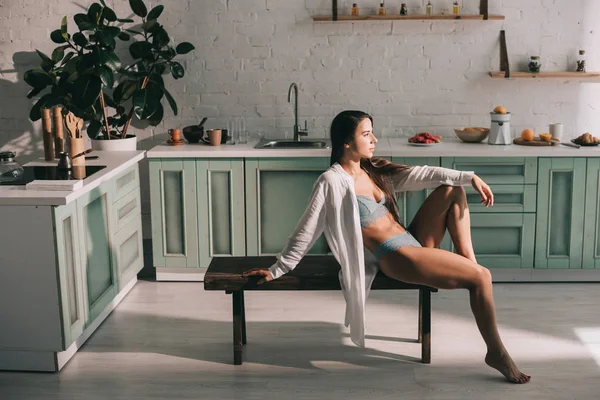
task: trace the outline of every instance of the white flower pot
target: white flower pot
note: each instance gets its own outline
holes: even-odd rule
[[[125,139],[98,140],[92,139],[92,149],[102,151],[133,151],[137,150],[137,137],[134,135],[127,135]]]

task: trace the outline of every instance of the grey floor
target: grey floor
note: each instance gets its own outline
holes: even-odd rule
[[[364,399],[368,398],[421,399],[598,399],[600,390],[600,321],[598,284],[495,284],[494,289],[501,335],[516,361],[533,379],[528,385],[507,384],[500,375],[482,362],[486,350],[469,311],[467,291],[443,291],[433,295],[432,365],[419,364],[420,345],[415,342],[417,321],[417,295],[411,291],[373,292],[368,302],[367,349],[359,349],[350,342],[347,329],[343,325],[344,302],[340,292],[247,293],[248,342],[242,366],[232,366],[231,297],[219,292],[204,292],[201,283],[175,283],[140,281],[131,292],[59,374],[0,372],[0,399],[226,399],[234,398],[253,399]]]

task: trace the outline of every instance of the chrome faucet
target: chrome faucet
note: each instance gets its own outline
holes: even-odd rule
[[[298,87],[296,83],[292,83],[288,90],[288,102],[291,102],[291,94],[293,89],[295,93],[294,100],[295,103],[294,108],[294,136],[293,141],[299,141],[300,136],[308,136],[307,127],[307,123],[305,119],[305,125],[304,130],[301,130],[300,126],[298,122]]]

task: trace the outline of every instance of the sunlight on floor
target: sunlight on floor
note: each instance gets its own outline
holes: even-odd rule
[[[586,348],[588,349],[591,356],[600,367],[600,327],[583,327],[581,328],[574,328],[574,331]]]

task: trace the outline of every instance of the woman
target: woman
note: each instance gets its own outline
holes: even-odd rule
[[[334,118],[331,128],[332,151],[330,168],[321,175],[315,184],[305,212],[282,252],[277,255],[277,261],[270,269],[256,269],[246,272],[244,276],[260,276],[259,284],[275,279],[292,270],[312,246],[321,233],[325,234],[330,249],[342,267],[340,278],[347,304],[346,326],[350,325],[353,343],[364,347],[364,302],[373,279],[379,269],[389,277],[405,282],[425,285],[441,289],[469,289],[471,307],[478,327],[488,349],[485,362],[502,373],[512,383],[527,383],[531,377],[520,372],[501,341],[497,327],[493,300],[491,275],[489,270],[477,263],[471,242],[469,210],[463,185],[471,184],[482,197],[481,203],[493,207],[493,194],[489,186],[473,173],[437,167],[399,165],[380,158],[372,158],[377,141],[372,130],[372,117],[360,111],[344,111]],[[425,201],[407,229],[401,223],[393,193],[426,189],[435,188]],[[458,254],[438,249],[447,228]]]

